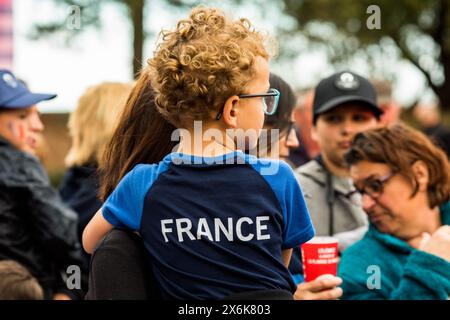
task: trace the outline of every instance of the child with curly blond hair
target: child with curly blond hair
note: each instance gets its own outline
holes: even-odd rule
[[[301,190],[289,166],[283,161],[257,158],[242,151],[254,149],[266,115],[276,112],[279,92],[269,87],[269,54],[265,46],[265,39],[245,18],[234,22],[217,9],[195,8],[188,19],[179,21],[175,31],[162,31],[162,40],[148,66],[142,73],[128,102],[126,110],[141,110],[144,115],[152,106],[144,93],[153,87],[155,107],[162,118],[176,128],[181,139],[176,151],[168,154],[158,163],[149,164],[149,159],[144,157],[142,162],[126,173],[126,168],[143,154],[152,154],[148,147],[155,145],[150,130],[156,126],[149,118],[147,128],[137,118],[126,126],[118,124],[124,134],[114,136],[110,146],[115,146],[114,153],[130,152],[130,145],[134,146],[131,157],[115,162],[120,173],[103,180],[110,182],[120,177],[120,183],[114,188],[103,188],[105,203],[86,228],[83,235],[84,249],[91,253],[100,239],[113,228],[125,228],[139,233],[146,247],[152,270],[164,299],[221,299],[237,293],[273,289],[295,292],[296,287],[287,268],[293,248],[311,239],[314,232]],[[145,133],[129,134],[139,126]],[[119,139],[128,139],[126,144],[120,147]]]

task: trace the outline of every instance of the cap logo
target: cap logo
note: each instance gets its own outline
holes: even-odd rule
[[[348,72],[343,72],[345,73],[340,74],[335,83],[335,84],[339,89],[346,90],[351,90],[355,89],[359,87],[359,82],[357,78],[352,74]]]
[[[3,81],[9,86],[13,88],[16,88],[18,85],[17,81],[11,74],[7,73],[4,73],[2,79],[3,77]]]

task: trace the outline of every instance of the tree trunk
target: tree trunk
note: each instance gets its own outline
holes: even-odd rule
[[[437,87],[432,86],[435,93],[438,97],[440,104],[442,110],[450,110],[450,51],[448,47],[447,32],[448,18],[449,14],[450,6],[449,0],[440,0],[437,6],[437,10],[436,14],[438,18],[437,21],[437,25],[435,29],[431,34],[434,41],[440,46],[441,50],[439,59],[443,69],[444,75],[444,82],[441,86]]]
[[[438,93],[438,97],[440,102],[441,110],[446,111],[450,111],[450,83],[446,82],[445,83],[440,89]]]
[[[136,79],[142,69],[143,57],[144,28],[143,24],[144,6],[145,0],[135,0],[129,2],[130,8],[131,17],[133,28],[133,78]]]
[[[445,79],[443,84],[439,87],[436,88],[435,92],[439,99],[440,105],[442,110],[445,111],[449,111],[450,109],[450,56],[445,50],[443,46],[442,48],[442,66],[444,70],[444,75]]]

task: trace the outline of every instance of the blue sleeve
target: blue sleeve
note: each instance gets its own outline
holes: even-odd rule
[[[157,168],[157,164],[139,164],[130,171],[120,182],[116,188],[107,199],[102,208],[102,212],[105,219],[115,227],[124,227],[134,231],[139,231],[141,220],[144,201],[145,196],[153,182],[157,176],[155,173]]]
[[[286,249],[293,248],[306,242],[312,238],[315,233],[301,188],[297,181],[291,168],[286,162],[270,160],[271,164],[272,170],[267,170],[265,174],[261,170],[261,174],[271,187],[277,198],[283,214],[284,226],[282,249]]]

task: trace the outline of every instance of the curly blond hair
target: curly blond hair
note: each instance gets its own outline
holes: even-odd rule
[[[147,71],[151,73],[152,85],[156,93],[155,101],[159,112],[174,125],[179,127],[194,120],[207,120],[211,118],[211,112],[218,112],[230,96],[242,93],[246,86],[255,76],[254,63],[258,55],[268,60],[269,54],[265,46],[267,37],[256,31],[247,19],[231,21],[221,10],[201,7],[193,9],[188,19],[179,21],[174,31],[161,30],[162,40],[159,44],[152,59],[148,60],[149,66]]]

